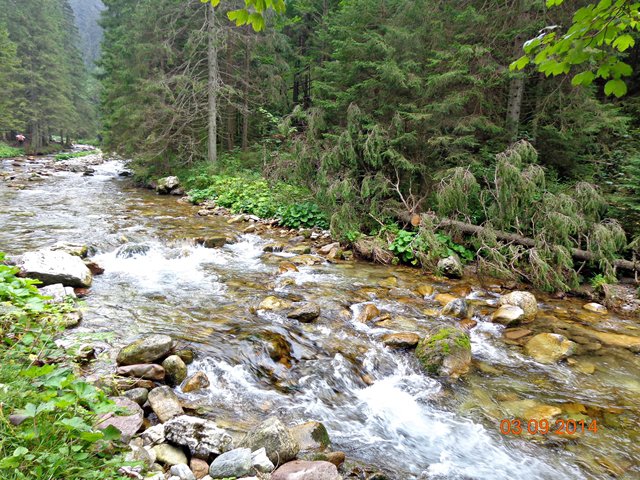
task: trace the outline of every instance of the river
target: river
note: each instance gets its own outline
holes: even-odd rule
[[[571,479],[640,478],[640,356],[624,348],[609,347],[587,339],[572,364],[542,365],[527,357],[519,344],[502,339],[503,327],[487,321],[501,290],[495,281],[482,286],[477,280],[441,281],[412,268],[373,265],[364,262],[324,263],[279,275],[278,265],[288,254],[263,253],[263,246],[274,239],[240,232],[247,224],[228,224],[225,217],[198,217],[194,207],[134,186],[130,179],[119,176],[123,163],[110,161],[96,167],[93,176],[61,171],[25,182],[21,190],[0,179],[0,250],[15,255],[63,240],[89,244],[106,273],[96,278],[84,306],[82,325],[65,333],[65,342],[89,342],[103,349],[103,358],[141,333],[166,333],[193,347],[198,356],[188,371],[205,370],[212,383],[207,390],[184,395],[212,414],[221,426],[240,432],[274,413],[290,424],[318,419],[328,428],[334,449],[346,452],[348,458],[379,468],[394,480],[423,479]],[[478,325],[471,331],[473,370],[455,384],[424,375],[411,353],[387,349],[379,338],[390,331],[425,331],[432,327],[456,321],[439,316],[440,305],[431,297],[397,294],[429,283],[437,292],[463,296],[476,306]],[[638,322],[610,315],[597,319],[582,310],[582,301],[553,299],[537,294],[542,314],[528,328],[537,331],[588,329],[639,336]],[[561,418],[597,419],[598,431],[575,435],[501,435],[500,419],[513,417],[514,405],[550,405],[562,409]],[[271,293],[319,303],[323,316],[309,325],[275,313],[251,309]],[[355,314],[369,301],[392,319],[372,327],[355,321]],[[192,238],[219,234],[239,237],[237,242],[215,250],[194,245]],[[40,161],[16,163],[0,159],[0,173],[38,170]],[[141,245],[132,256],[130,245]]]

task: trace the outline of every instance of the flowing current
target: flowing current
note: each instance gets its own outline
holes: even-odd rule
[[[28,182],[21,189],[0,181],[0,251],[18,254],[63,240],[91,244],[94,258],[106,271],[96,278],[84,306],[84,319],[79,327],[66,332],[64,342],[87,342],[101,349],[103,359],[134,338],[149,333],[167,333],[198,353],[188,372],[205,371],[212,383],[206,390],[181,395],[223,427],[239,434],[266,417],[275,414],[291,425],[316,419],[328,428],[334,450],[344,450],[348,459],[377,468],[393,479],[535,479],[638,478],[638,401],[640,389],[638,356],[624,350],[598,354],[596,372],[588,376],[566,365],[543,366],[526,357],[521,347],[504,343],[500,327],[488,322],[481,309],[494,305],[498,295],[491,288],[459,282],[441,283],[413,269],[357,263],[320,264],[280,275],[278,265],[288,254],[265,253],[262,248],[274,239],[241,233],[246,224],[230,225],[224,217],[197,217],[194,207],[134,187],[129,179],[118,176],[124,165],[113,161],[96,166],[92,177],[64,171]],[[454,384],[424,375],[411,353],[387,349],[379,338],[394,331],[424,331],[445,321],[432,298],[388,294],[390,281],[398,293],[431,283],[437,292],[464,296],[479,307],[478,326],[472,330],[473,372]],[[614,416],[611,427],[570,439],[530,438],[500,434],[500,419],[512,417],[504,406],[519,400],[555,405],[569,413],[569,405],[582,405],[593,416]],[[320,304],[322,317],[308,325],[279,314],[252,309],[269,294]],[[391,318],[372,327],[354,320],[365,303],[373,303]],[[193,237],[220,235],[237,236],[236,242],[214,250],[193,244]],[[568,321],[578,306],[549,300],[542,309]],[[39,166],[4,160],[0,172],[25,173]],[[633,327],[614,319],[624,332]]]

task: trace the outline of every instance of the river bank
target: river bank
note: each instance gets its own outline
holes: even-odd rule
[[[204,371],[211,386],[198,393],[176,392],[183,401],[196,402],[202,411],[214,412],[218,425],[246,432],[276,411],[288,426],[313,420],[324,423],[335,446],[351,458],[381,467],[392,478],[417,478],[423,470],[448,479],[464,472],[474,478],[504,478],[532,467],[530,478],[550,478],[560,460],[583,470],[584,478],[600,478],[609,471],[632,478],[635,468],[624,459],[633,458],[633,449],[621,453],[615,445],[634,440],[631,427],[637,418],[633,372],[637,370],[637,354],[621,345],[613,346],[609,334],[633,336],[636,323],[610,314],[594,314],[582,308],[586,302],[538,296],[538,315],[517,327],[506,328],[490,320],[501,296],[510,292],[501,285],[478,285],[471,281],[431,277],[412,268],[379,266],[355,261],[325,262],[326,257],[291,250],[297,247],[322,248],[331,239],[293,240],[291,232],[247,218],[238,221],[222,215],[197,216],[198,208],[130,187],[116,164],[97,165],[93,176],[63,172],[28,183],[24,190],[2,189],[6,230],[0,238],[17,254],[49,244],[54,239],[89,240],[106,274],[96,278],[88,297],[84,321],[65,338],[91,340],[98,348],[97,370],[113,373],[117,350],[143,333],[167,334],[195,350],[197,359],[188,368],[189,376]],[[411,350],[393,350],[384,344],[384,335],[403,333],[424,336],[433,329],[458,327],[464,319],[454,318],[464,304],[475,309],[468,320],[478,322],[469,332],[472,358],[469,371],[453,384],[424,373]],[[542,407],[556,419],[578,415],[599,421],[604,428],[599,434],[565,437],[534,436],[527,438],[500,436],[500,419],[529,415]],[[524,345],[541,333],[560,333],[576,345],[567,360],[546,364],[533,359]],[[309,323],[289,317],[298,301],[317,304],[320,316]],[[207,249],[192,240],[225,237],[225,245]],[[478,458],[472,445],[483,445],[486,458]],[[247,232],[253,226],[263,237]]]

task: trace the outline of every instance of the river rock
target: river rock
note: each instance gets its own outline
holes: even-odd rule
[[[72,287],[65,287],[62,283],[46,286],[39,289],[39,294],[43,296],[52,297],[51,299],[46,301],[46,303],[59,303],[65,301],[67,297],[76,298],[76,295]]]
[[[271,461],[267,456],[265,448],[263,447],[251,453],[252,461],[252,465],[254,469],[258,472],[263,473],[268,473],[272,472],[275,468],[274,464]]]
[[[86,257],[88,253],[88,246],[83,244],[62,241],[58,241],[52,246],[47,248],[54,251],[61,251],[68,254],[82,258]]]
[[[270,244],[266,244],[263,248],[263,252],[272,253],[277,252],[281,252],[285,249],[285,244],[281,243],[268,243]]]
[[[324,262],[323,258],[308,254],[304,255],[298,255],[290,258],[290,262],[297,266],[311,266],[320,264]]]
[[[182,392],[187,393],[209,387],[210,386],[210,382],[205,372],[200,371],[186,379],[182,387]]]
[[[600,304],[596,303],[590,303],[583,305],[583,307],[582,308],[590,312],[599,314],[604,315],[608,314],[608,311],[606,307]]]
[[[156,445],[161,444],[165,442],[165,429],[164,424],[159,424],[154,426],[147,428],[140,436],[146,445]]]
[[[502,324],[507,326],[516,325],[523,319],[525,318],[525,313],[523,309],[517,306],[505,304],[492,314],[492,320],[493,322]]]
[[[167,383],[174,386],[180,384],[184,381],[187,376],[187,367],[183,360],[179,356],[175,355],[171,355],[164,360],[162,364],[163,367],[166,372]]]
[[[189,364],[193,363],[195,355],[194,351],[192,349],[186,348],[187,349],[182,349],[178,350],[175,354],[181,358],[185,364],[189,365]]]
[[[422,366],[428,373],[455,379],[468,372],[471,362],[471,349],[470,340],[468,334],[460,329],[453,327],[441,329],[422,339],[418,345],[415,354]]]
[[[87,288],[91,286],[92,282],[92,275],[90,271],[80,258],[61,251],[43,250],[28,252],[24,254],[17,259],[16,264],[23,276],[40,280],[46,286],[60,283],[66,286]]]
[[[136,444],[135,440],[141,440],[139,439],[134,439],[129,445],[131,450],[126,456],[126,462],[142,462],[145,468],[150,468],[154,464],[156,460],[156,456],[152,449],[145,449],[141,441],[140,444]]]
[[[300,447],[284,424],[277,417],[271,417],[249,431],[239,444],[239,446],[249,448],[254,451],[264,447],[268,457],[273,464],[281,464],[294,459],[300,450]]]
[[[292,307],[292,302],[288,301],[288,300],[273,296],[268,296],[259,304],[258,308],[259,310],[278,311],[288,309]]]
[[[299,320],[301,322],[310,322],[314,320],[320,316],[321,312],[320,307],[316,304],[311,302],[307,302],[299,306],[292,311],[288,314],[288,318]]]
[[[312,251],[311,250],[310,246],[306,245],[300,245],[292,247],[288,248],[288,252],[289,252],[296,255],[301,255],[308,254]]]
[[[184,464],[178,464],[174,465],[170,468],[170,474],[177,477],[181,480],[197,480],[194,474],[188,466]]]
[[[297,267],[292,263],[290,262],[284,261],[279,264],[279,273],[293,272],[297,272],[299,271]]]
[[[168,441],[178,445],[188,447],[192,455],[196,457],[205,459],[213,455],[218,455],[229,450],[232,445],[232,438],[224,429],[218,428],[216,424],[212,421],[186,415],[182,415],[165,423],[165,436]]]
[[[534,295],[528,292],[522,291],[514,291],[504,295],[499,299],[498,304],[499,306],[508,305],[519,307],[524,311],[524,317],[528,319],[535,317],[538,311],[537,301]]]
[[[339,474],[335,465],[326,461],[307,461],[297,460],[285,464],[278,468],[271,476],[271,480],[343,480]]]
[[[434,289],[433,285],[421,285],[416,288],[417,295],[424,297],[430,296],[434,293]]]
[[[405,332],[401,333],[397,333],[385,334],[381,339],[383,343],[387,346],[391,348],[400,349],[408,349],[415,348],[419,342],[420,338],[418,334],[410,332]]]
[[[181,448],[165,443],[158,445],[154,446],[152,449],[156,456],[157,461],[161,463],[169,466],[181,464],[187,465],[187,458],[184,452]]]
[[[115,404],[129,413],[127,414],[119,415],[105,414],[97,425],[98,429],[103,430],[110,426],[117,428],[121,433],[121,439],[124,443],[128,443],[130,439],[134,436],[141,427],[143,422],[144,414],[140,406],[136,403],[126,397],[111,397]]]
[[[449,303],[457,299],[455,296],[447,293],[440,293],[440,294],[435,295],[434,300],[442,306],[444,307],[445,306]]]
[[[380,310],[373,304],[370,303],[363,305],[361,310],[359,314],[357,315],[356,320],[362,323],[366,323],[372,320],[380,315]]]
[[[562,335],[551,333],[540,333],[529,340],[525,345],[525,352],[540,363],[549,364],[555,363],[571,355],[575,351],[576,344]]]
[[[534,419],[539,421],[544,419],[549,421],[563,412],[560,408],[553,406],[539,403],[534,400],[527,399],[525,400],[515,400],[502,402],[501,405],[507,415],[512,418],[519,418],[527,420]]]
[[[307,451],[311,450],[318,451],[324,450],[330,446],[330,440],[329,435],[325,427],[322,423],[315,421],[311,421],[302,424],[293,426],[289,429],[293,437],[303,451]]]
[[[318,253],[322,255],[328,255],[331,251],[340,247],[340,246],[339,242],[335,242],[328,244],[318,249]]]
[[[96,262],[92,260],[86,259],[84,259],[83,262],[94,276],[102,275],[105,271],[105,269]]]
[[[209,472],[209,464],[205,461],[201,459],[196,458],[192,458],[189,464],[190,468],[194,475],[197,480],[199,480],[207,476]]]
[[[167,194],[171,193],[175,189],[176,189],[180,186],[180,182],[177,176],[170,176],[159,179],[157,183],[156,190],[159,194]]]
[[[120,350],[117,357],[117,363],[120,365],[128,365],[150,363],[166,356],[173,349],[173,341],[170,336],[154,334],[142,338],[128,345]]]
[[[471,308],[465,299],[455,299],[445,305],[442,310],[443,315],[451,316],[456,318],[463,319],[468,318],[472,316]]]
[[[239,478],[249,474],[252,470],[252,459],[251,450],[247,448],[238,448],[224,453],[215,458],[211,464],[209,470],[209,474],[212,479],[225,479],[231,477]]]
[[[519,328],[517,329],[513,329],[505,330],[503,334],[506,339],[516,341],[521,339],[531,334],[533,332],[528,329]]]
[[[117,258],[124,258],[122,259],[132,258],[138,256],[145,256],[151,249],[150,245],[144,244],[137,244],[133,243],[131,244],[127,244],[122,246],[117,250],[116,255]]]
[[[437,264],[437,270],[443,275],[449,278],[457,279],[462,278],[463,274],[463,266],[459,258],[455,254],[448,257],[440,260]]]
[[[162,381],[165,377],[165,370],[162,366],[155,364],[135,364],[117,368],[116,373],[122,376],[127,376],[140,378],[158,381]]]
[[[124,392],[123,396],[125,396],[136,403],[141,406],[145,404],[148,398],[149,391],[145,388],[135,388],[128,391]]]
[[[149,392],[148,401],[152,409],[162,423],[167,422],[173,418],[184,414],[184,412],[177,396],[173,390],[169,386],[164,386],[153,389]]]

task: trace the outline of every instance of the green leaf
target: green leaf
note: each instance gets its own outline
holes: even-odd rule
[[[624,34],[616,38],[613,42],[613,46],[622,52],[635,45],[635,41],[633,37],[629,34]]]
[[[110,441],[116,440],[120,438],[122,433],[119,429],[112,425],[109,425],[108,427],[103,430],[102,431],[105,440]]]
[[[524,69],[530,62],[530,58],[526,55],[524,55],[517,60],[511,63],[509,67],[511,71]]]
[[[589,71],[585,71],[574,76],[571,83],[575,86],[586,86],[591,85],[596,76],[593,72]]]
[[[614,79],[608,81],[605,85],[604,91],[607,96],[612,94],[619,98],[623,96],[627,93],[627,85],[623,80],[619,79]]]

